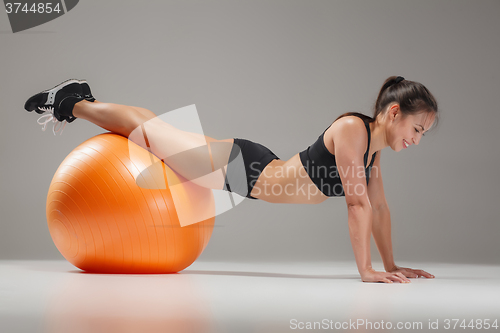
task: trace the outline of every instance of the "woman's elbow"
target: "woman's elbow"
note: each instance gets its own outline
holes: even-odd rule
[[[369,200],[346,200],[347,207],[348,211],[355,210],[372,210],[372,206]]]
[[[371,204],[370,199],[367,192],[365,187],[365,190],[361,193],[352,193],[346,192],[345,195],[345,201],[347,205],[348,208],[353,207],[370,207],[371,209]]]

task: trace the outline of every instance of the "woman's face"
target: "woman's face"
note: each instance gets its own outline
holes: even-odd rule
[[[399,108],[399,104],[397,104],[389,109],[389,117],[390,123],[389,132],[387,136],[389,145],[394,151],[398,152],[412,145],[418,145],[424,133],[427,132],[433,123],[436,115],[432,112],[424,112],[414,115],[403,116]]]

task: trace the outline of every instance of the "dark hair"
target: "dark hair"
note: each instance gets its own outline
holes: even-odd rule
[[[410,115],[414,115],[423,112],[434,112],[435,116],[434,124],[438,124],[438,106],[434,97],[426,87],[418,82],[402,79],[396,80],[399,76],[392,76],[387,78],[381,88],[374,106],[374,113],[373,117],[368,116],[357,112],[347,112],[338,117],[335,121],[345,116],[356,115],[360,117],[365,121],[370,123],[375,121],[378,115],[382,113],[389,104],[393,102],[397,102],[404,117]]]

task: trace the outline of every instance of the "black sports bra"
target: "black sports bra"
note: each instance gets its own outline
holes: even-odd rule
[[[335,155],[329,152],[324,143],[324,134],[331,124],[318,138],[313,144],[303,151],[299,153],[300,159],[307,173],[316,186],[327,196],[345,196],[339,173],[337,169]],[[364,120],[368,135],[368,143],[367,150],[364,155],[364,165],[366,165],[370,148],[371,134],[369,123]],[[374,162],[376,151],[372,156],[369,166],[365,168],[366,181],[368,186],[371,170]]]

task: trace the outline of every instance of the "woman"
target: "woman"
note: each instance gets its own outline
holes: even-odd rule
[[[373,118],[359,113],[346,113],[337,118],[311,146],[286,161],[282,160],[266,147],[245,139],[235,139],[218,140],[199,134],[184,132],[161,120],[152,112],[144,108],[97,102],[93,97],[89,86],[85,81],[69,80],[51,89],[32,96],[25,104],[26,111],[47,112],[39,121],[45,127],[49,121],[54,121],[54,135],[57,122],[71,122],[78,118],[85,119],[105,129],[117,133],[150,150],[178,173],[201,186],[214,189],[222,189],[254,199],[259,199],[274,203],[301,203],[314,204],[322,202],[331,196],[345,196],[348,212],[348,222],[351,240],[359,273],[363,282],[410,282],[409,278],[421,277],[431,278],[435,276],[422,270],[400,267],[395,264],[392,251],[390,214],[384,193],[380,169],[381,150],[388,146],[398,152],[420,142],[422,137],[437,120],[438,108],[434,97],[421,83],[406,80],[402,77],[391,76],[384,83],[376,100]],[[370,240],[372,232],[387,272],[377,272],[371,267]],[[236,163],[238,155],[242,157],[242,164]]]

